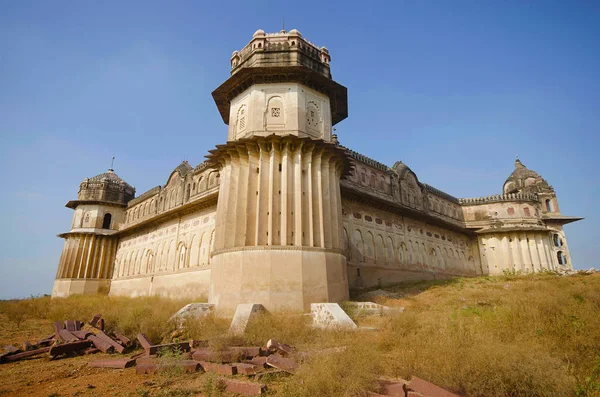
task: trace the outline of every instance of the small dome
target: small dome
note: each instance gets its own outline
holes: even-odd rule
[[[80,189],[78,195],[78,200],[83,201],[98,201],[122,204],[125,204],[135,196],[135,188],[128,184],[115,173],[113,169],[110,169],[106,172],[95,176],[91,178],[85,178],[80,185]]]
[[[91,182],[95,182],[108,181],[115,183],[117,183],[128,184],[116,174],[115,174],[113,169],[109,169],[107,172],[97,175],[91,178],[87,178],[83,181]]]
[[[231,56],[232,58],[238,55],[239,55],[239,53],[236,49],[232,54]]]
[[[260,29],[258,29],[253,35],[254,38],[259,37],[265,36],[265,34],[264,30]]]
[[[542,182],[545,182],[541,176],[536,172],[529,169],[517,158],[515,162],[515,169],[506,180],[503,186],[503,193],[513,193],[522,191],[523,189],[530,190],[534,188],[534,185],[537,185]]]
[[[296,29],[292,29],[289,33],[290,35],[294,35],[302,37],[301,33]]]
[[[329,54],[329,53],[328,49],[324,46],[322,46],[321,49],[322,52]]]

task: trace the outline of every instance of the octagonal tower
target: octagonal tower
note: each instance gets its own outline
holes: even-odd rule
[[[208,159],[220,168],[221,180],[217,211],[209,299],[222,314],[232,313],[239,303],[261,303],[269,309],[303,311],[308,309],[313,302],[338,302],[348,298],[346,259],[342,252],[342,232],[340,179],[349,169],[349,161],[344,150],[332,141],[332,126],[347,117],[347,89],[331,79],[329,51],[324,47],[320,48],[309,42],[296,30],[267,34],[259,29],[243,50],[234,52],[231,59],[231,77],[212,93],[223,120],[228,126],[228,142],[211,151]]]
[[[69,232],[59,234],[65,241],[58,268],[52,292],[52,297],[64,297],[76,294],[105,294],[109,292],[111,278],[113,274],[114,260],[117,249],[118,238],[115,234],[125,219],[125,209],[128,202],[135,197],[135,188],[127,183],[114,173],[113,168],[109,171],[90,178],[86,178],[80,185],[77,200],[69,201],[65,206],[74,210],[72,226]]]

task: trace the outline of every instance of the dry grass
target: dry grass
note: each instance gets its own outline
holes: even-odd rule
[[[270,393],[291,397],[316,396],[364,396],[367,390],[376,390],[376,377],[383,376],[410,378],[416,375],[465,396],[600,396],[600,275],[564,277],[541,274],[526,276],[508,276],[406,284],[387,289],[403,297],[398,299],[376,298],[377,303],[407,307],[406,312],[388,317],[357,317],[358,324],[375,326],[377,331],[328,332],[306,327],[309,317],[282,313],[266,316],[251,324],[243,337],[227,336],[228,320],[211,317],[186,322],[183,338],[209,339],[215,349],[229,345],[263,345],[270,337],[295,346],[301,351],[313,352],[294,377],[269,380]],[[18,329],[10,320],[1,327],[11,327],[11,335],[21,337],[37,327],[46,327],[40,334],[47,334],[52,320],[70,318],[87,319],[97,312],[103,313],[109,327],[134,337],[137,332],[145,332],[156,342],[171,332],[172,326],[166,320],[188,301],[148,298],[75,297],[57,300],[38,298],[17,302],[0,302],[0,313],[7,317],[15,307],[25,308],[26,314]],[[316,354],[324,348],[347,345],[347,350],[338,353]],[[13,342],[4,338],[5,332],[0,329],[0,343]]]
[[[0,312],[8,316],[10,326],[17,326],[16,322],[11,320],[10,313],[17,311],[24,313],[25,323],[39,324],[39,320],[45,321],[45,324],[50,324],[55,321],[63,321],[67,319],[82,320],[89,320],[97,313],[101,313],[105,321],[106,328],[123,334],[134,339],[139,332],[145,333],[153,342],[158,343],[168,336],[173,329],[173,325],[168,320],[174,313],[190,301],[186,300],[167,299],[156,297],[141,297],[137,298],[77,295],[68,298],[52,299],[47,296],[28,299],[24,300],[0,301]],[[45,330],[42,330],[42,334],[48,334],[52,332],[52,325],[45,325]],[[204,297],[193,301],[205,301]]]

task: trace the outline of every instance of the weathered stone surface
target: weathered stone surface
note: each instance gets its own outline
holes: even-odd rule
[[[125,359],[109,360],[101,360],[89,362],[88,366],[94,367],[105,368],[109,368],[122,369],[131,367],[136,365],[136,360],[123,358]]]
[[[193,359],[199,361],[203,361],[219,363],[230,363],[238,361],[246,357],[246,354],[242,351],[238,351],[229,349],[218,351],[214,351],[209,348],[203,348],[195,351],[192,355]]]
[[[396,381],[380,379],[378,380],[379,388],[379,392],[384,395],[389,396],[400,396],[404,397],[406,393],[405,389],[407,382],[403,380],[399,381]]]
[[[87,339],[83,341],[79,341],[67,343],[62,344],[53,346],[49,348],[49,354],[52,356],[59,356],[57,355],[72,353],[77,351],[81,351],[89,347],[93,343]]]
[[[356,329],[357,327],[353,320],[347,315],[337,303],[311,303],[311,313],[313,320],[313,326],[320,328],[351,329]]]
[[[266,385],[252,382],[246,382],[224,378],[220,379],[225,385],[226,391],[232,393],[236,394],[249,395],[260,395],[266,392]]]
[[[275,354],[276,355],[271,355],[267,357],[266,361],[266,365],[285,371],[290,373],[294,373],[298,368],[298,364],[293,360],[289,358],[285,358]]]
[[[124,346],[129,346],[131,342],[131,340],[125,336],[121,334],[115,333],[115,336],[118,341]]]
[[[101,314],[95,314],[91,321],[89,323],[92,327],[96,327],[98,322],[102,316]]]
[[[215,305],[208,303],[191,303],[186,305],[171,317],[169,321],[174,321],[178,327],[182,327],[186,319],[196,319],[208,316],[214,313]]]
[[[267,357],[265,356],[258,356],[253,358],[248,362],[256,366],[260,367],[264,367],[266,364]]]
[[[114,347],[110,344],[104,340],[94,335],[87,336],[87,340],[91,341],[93,343],[94,347],[98,349],[104,353],[109,353],[114,351]]]
[[[76,325],[74,320],[66,320],[64,323],[64,328],[68,331],[75,331],[76,329]]]
[[[205,361],[198,361],[205,372],[210,372],[215,373],[221,375],[237,375],[237,367],[227,364],[221,364],[213,363]]]
[[[257,372],[257,366],[247,363],[233,363],[233,367],[234,365],[238,374],[250,376],[251,375],[255,375]]]
[[[420,378],[413,376],[408,384],[408,388],[413,391],[417,392],[428,397],[459,397],[458,395],[450,392],[434,384]]]
[[[144,349],[146,352],[146,354],[149,354],[150,349],[153,345],[153,344],[146,335],[145,335],[141,333],[137,335],[137,339],[140,344]]]
[[[123,346],[115,341],[103,332],[101,331],[96,334],[96,338],[97,337],[103,340],[113,347],[114,350],[119,353],[123,353],[125,349],[124,346]]]
[[[264,307],[263,305],[256,303],[249,303],[245,304],[239,304],[236,309],[234,316],[229,329],[229,332],[233,334],[243,334],[250,321],[260,315],[269,313]]]
[[[79,340],[79,338],[69,331],[65,329],[61,329],[60,331],[59,329],[58,336],[59,340],[66,342],[75,341]]]
[[[37,349],[19,353],[14,353],[6,355],[0,356],[0,362],[10,362],[19,361],[19,360],[32,357],[49,352],[51,348],[49,347],[45,347]]]
[[[284,357],[286,357],[291,354],[294,350],[292,347],[286,344],[279,343],[279,342],[273,339],[269,339],[269,340],[266,345],[268,350],[273,353],[278,353],[282,355]]]
[[[93,335],[90,331],[84,330],[76,330],[70,332],[75,336],[80,339],[86,339],[88,336]]]

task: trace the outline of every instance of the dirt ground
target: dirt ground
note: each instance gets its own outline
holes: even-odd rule
[[[62,397],[91,396],[123,396],[140,397],[163,396],[203,396],[204,385],[211,379],[206,374],[199,372],[193,374],[145,375],[136,375],[135,367],[122,370],[88,367],[90,361],[128,357],[143,350],[134,350],[124,355],[100,353],[80,356],[67,356],[52,360],[46,355],[10,363],[0,364],[0,396]],[[11,344],[20,345],[25,340],[36,341],[51,334],[52,327],[50,322],[42,320],[27,320],[18,328],[7,321],[4,315],[0,313],[0,347]],[[269,389],[277,388],[277,379],[267,379],[265,383],[269,384]],[[239,379],[247,379],[241,375]]]

